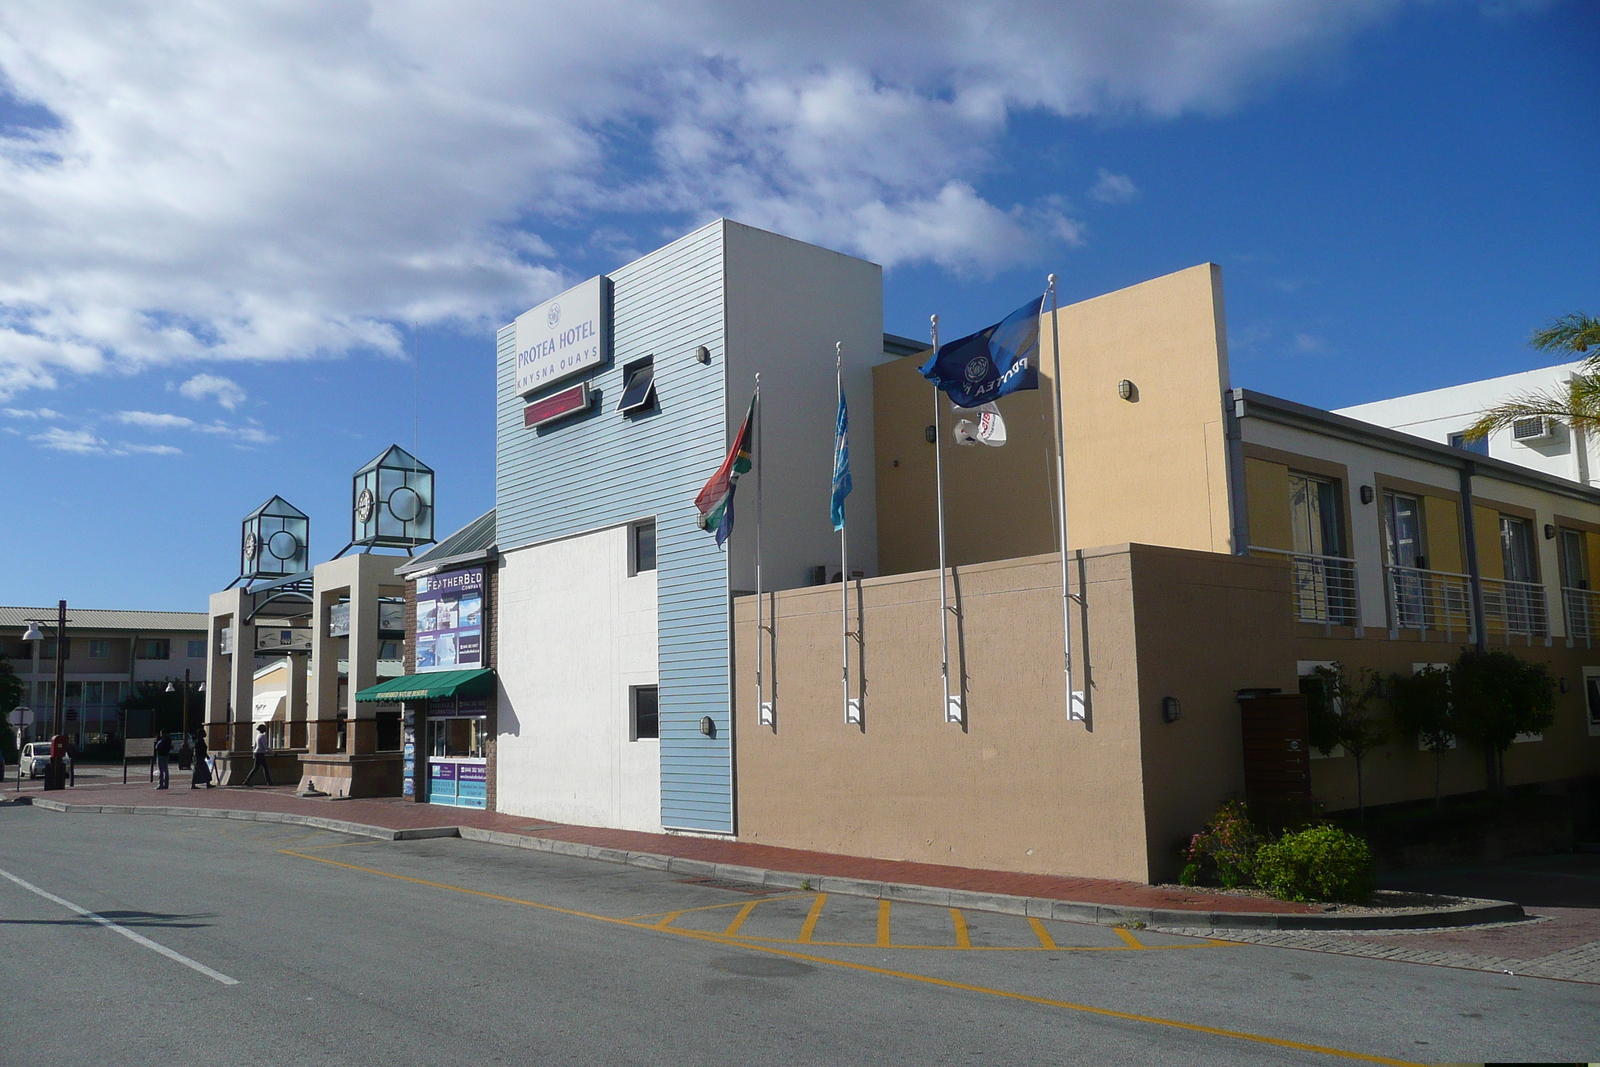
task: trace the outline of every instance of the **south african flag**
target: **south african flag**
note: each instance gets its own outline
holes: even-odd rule
[[[753,395],[749,409],[726,459],[700,492],[695,501],[699,514],[699,527],[709,532],[715,532],[717,544],[721,546],[731,534],[734,523],[734,496],[738,477],[752,468],[751,438],[756,401]]]

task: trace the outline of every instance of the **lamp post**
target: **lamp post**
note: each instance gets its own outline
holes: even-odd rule
[[[50,773],[46,775],[45,789],[63,788],[65,784],[65,765],[55,754],[55,738],[64,734],[65,665],[67,650],[66,626],[67,622],[67,602],[63,599],[58,602],[58,614],[55,632],[56,648],[56,672],[52,732],[52,753]],[[25,641],[37,642],[44,640],[37,621],[30,620],[29,628],[24,637]]]
[[[184,748],[188,748],[190,744],[189,717],[189,696],[192,688],[195,692],[204,692],[204,681],[197,684],[191,682],[191,670],[186,668],[182,684],[182,729],[184,740]],[[165,690],[168,694],[177,691],[177,683],[170,680]]]

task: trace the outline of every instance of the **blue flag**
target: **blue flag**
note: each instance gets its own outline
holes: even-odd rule
[[[841,388],[837,415],[834,466],[832,482],[831,515],[834,531],[842,531],[845,525],[844,504],[853,487],[850,469],[848,430],[848,412],[844,394]]]
[[[1038,388],[1039,320],[1043,300],[1043,295],[1018,309],[1002,321],[976,333],[941,345],[919,372],[948,395],[956,407],[975,408],[1015,391]]]

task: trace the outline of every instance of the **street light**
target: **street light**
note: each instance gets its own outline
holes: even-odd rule
[[[55,749],[54,738],[64,733],[65,662],[67,653],[65,630],[67,623],[67,602],[63,599],[58,602],[58,615],[55,633],[56,643],[56,672],[52,743],[52,753]],[[46,776],[45,789],[63,788],[65,784],[65,765],[52,755],[51,772]],[[44,638],[37,621],[30,620],[29,628],[24,635],[24,641],[40,642]]]
[[[186,668],[182,686],[182,726],[185,749],[190,745],[189,718],[188,712],[189,704],[189,695],[192,689],[196,692],[204,692],[204,681],[197,684],[191,682],[191,670]],[[176,681],[169,681],[164,692],[171,693],[178,691]]]

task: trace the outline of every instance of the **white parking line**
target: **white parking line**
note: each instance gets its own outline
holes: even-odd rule
[[[225,985],[239,985],[237,980],[198,962],[102,916],[40,888],[4,870],[0,870],[0,876],[79,915],[104,926],[174,961],[189,967]]]

